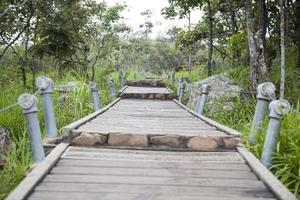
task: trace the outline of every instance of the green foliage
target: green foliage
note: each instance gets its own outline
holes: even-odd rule
[[[300,98],[300,72],[299,68],[297,68],[296,64],[297,56],[297,52],[296,45],[286,49],[286,80],[285,95],[289,101],[290,100],[292,103],[296,103]],[[276,86],[278,88],[279,88],[280,82],[280,60],[277,56],[277,58],[275,58],[273,62],[272,69],[270,72],[270,76],[272,81]]]
[[[24,118],[21,110],[18,106],[0,114],[0,127],[5,127],[11,132],[10,136],[14,143],[14,145],[6,159],[6,164],[4,168],[0,173],[0,199],[4,199],[6,195],[18,185],[23,178],[31,163],[31,154],[28,136],[24,122]],[[64,76],[59,76],[59,72],[55,70],[51,70],[45,75],[52,79],[56,86],[65,84],[70,81],[74,81],[79,84],[79,87],[72,89],[67,95],[59,94],[56,90],[53,94],[53,100],[55,109],[57,126],[60,134],[63,127],[87,115],[93,111],[93,106],[91,100],[89,87],[88,87],[86,78],[75,71],[68,71],[64,72]],[[0,90],[5,94],[5,98],[0,98],[0,108],[5,107],[17,101],[19,95],[25,92],[32,93],[32,90],[27,88],[22,87],[21,82],[14,78],[15,71],[4,68],[1,68],[0,71],[3,76],[1,76],[1,81]],[[104,106],[112,100],[110,96],[108,81],[110,77],[113,77],[116,85],[116,89],[120,90],[120,84],[118,78],[118,73],[113,71],[110,67],[105,67],[100,70],[97,70],[95,75],[99,90],[100,93],[102,106]],[[38,100],[38,104],[39,110],[38,115],[43,136],[45,136],[45,131],[44,116],[40,97],[37,94]],[[132,70],[128,75],[132,74]]]
[[[281,182],[285,185],[300,199],[300,126],[299,128],[300,120],[299,110],[300,108],[299,98],[293,109],[297,112],[292,112],[287,115],[283,119],[280,131],[280,135],[276,153],[275,153],[272,167],[270,169]],[[242,133],[242,138],[246,146],[260,159],[269,120],[266,116],[261,127],[263,127],[262,134],[259,134],[257,138],[257,143],[254,145],[250,145],[248,141],[255,109],[256,99],[254,96],[249,95],[243,96],[245,97],[232,99],[232,103],[233,107],[230,109],[224,109],[224,102],[221,101],[215,104],[217,112],[210,112],[207,110],[204,111],[206,116],[215,120]],[[227,75],[231,79],[245,88],[250,88],[249,73],[249,68],[244,67],[224,68],[226,67],[216,70],[216,73],[222,73]],[[205,68],[201,67],[195,69],[190,73],[184,70],[176,72],[176,79],[184,77],[193,82],[206,78]],[[170,76],[165,72],[163,75],[165,83],[172,84]],[[295,81],[298,78],[292,75],[288,83]],[[177,82],[170,86],[175,91],[177,91]],[[295,54],[291,53],[291,60],[295,62]],[[293,68],[287,68],[288,73],[293,73]],[[182,102],[187,103],[188,94]],[[291,90],[296,91],[299,89],[297,88],[291,88]],[[276,76],[272,74],[272,78],[276,79]]]
[[[206,69],[207,70],[204,66],[200,66],[196,68],[193,68],[190,73],[188,70],[181,70],[176,73],[176,79],[184,78],[191,82],[195,82],[203,79],[207,77]]]

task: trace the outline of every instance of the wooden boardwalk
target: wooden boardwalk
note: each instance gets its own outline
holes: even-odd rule
[[[198,115],[173,99],[174,94],[160,83],[152,85],[146,82],[132,82],[129,87],[124,88],[119,98],[103,109],[65,127],[64,134],[66,143],[61,143],[40,163],[32,171],[7,199],[14,199],[51,200],[49,199],[120,200],[228,200],[280,199],[285,200],[296,199],[252,154],[239,144],[239,133],[205,117]],[[99,141],[91,144],[91,139]]]

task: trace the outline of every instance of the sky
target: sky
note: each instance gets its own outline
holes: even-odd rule
[[[150,37],[154,38],[160,35],[165,35],[169,29],[175,26],[183,27],[188,25],[188,20],[184,19],[178,20],[180,19],[170,20],[165,19],[161,14],[161,9],[169,5],[168,0],[105,0],[109,6],[115,5],[116,3],[120,3],[125,2],[128,7],[122,14],[125,18],[124,20],[127,25],[131,27],[134,31],[138,31],[139,25],[144,23],[144,18],[139,14],[149,8],[153,13],[152,18],[152,22],[154,25],[153,31],[150,35]],[[191,14],[191,23],[196,24],[201,17],[200,11],[193,11]],[[102,0],[98,0],[99,2]]]

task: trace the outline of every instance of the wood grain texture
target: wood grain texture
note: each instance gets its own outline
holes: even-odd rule
[[[296,200],[297,198],[279,181],[262,163],[250,152],[245,148],[243,147],[239,147],[238,150],[247,162],[248,164],[257,175],[270,189],[278,199],[283,200]]]
[[[52,152],[41,162],[36,164],[36,165],[33,169],[19,185],[14,190],[6,199],[7,200],[18,200],[25,199],[39,182],[43,179],[56,163],[59,159],[60,157],[68,146],[68,144],[66,143],[62,143],[52,150]]]
[[[100,110],[93,113],[72,123],[64,127],[63,128],[63,132],[62,130],[65,140],[68,140],[69,136],[69,135],[73,129],[75,129],[81,126],[87,122],[93,119],[102,113],[106,111],[112,106],[117,103],[120,99],[119,97],[112,102]]]
[[[275,199],[273,195],[261,180],[257,179],[256,174],[252,172],[238,152],[183,152],[161,151],[129,150],[107,149],[76,147],[69,147],[56,165],[44,179],[35,189],[28,199],[82,199],[86,200],[95,199],[105,199],[110,200],[123,199],[133,200],[137,199],[166,200],[172,199],[183,200],[203,199],[207,200],[230,199],[252,200],[261,199]],[[90,158],[91,154],[97,155],[97,159]],[[229,162],[234,160],[234,164]]]

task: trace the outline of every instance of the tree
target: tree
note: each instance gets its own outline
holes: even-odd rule
[[[296,0],[294,4],[294,20],[295,34],[295,38],[294,36],[295,43],[297,47],[297,66],[300,70],[300,0]]]
[[[284,0],[280,0],[280,37],[281,56],[281,62],[280,66],[281,70],[280,90],[280,98],[282,99],[284,98],[285,84],[285,5],[286,1]]]
[[[171,18],[176,16],[177,14],[181,18],[184,16],[189,16],[190,11],[196,8],[202,9],[205,5],[206,6],[206,10],[208,26],[208,59],[207,64],[208,72],[208,76],[212,76],[212,65],[213,45],[213,14],[214,16],[212,5],[213,0],[205,0],[201,1],[193,0],[169,0],[170,4],[170,7],[163,9],[162,12],[166,17]]]
[[[252,6],[252,0],[247,0],[246,4],[247,20],[247,32],[248,44],[250,59],[250,65],[252,70],[251,73],[251,79],[252,87],[254,90],[257,86],[259,81],[258,72],[259,65],[258,62],[258,55],[256,43],[255,38],[254,20],[254,16]]]

